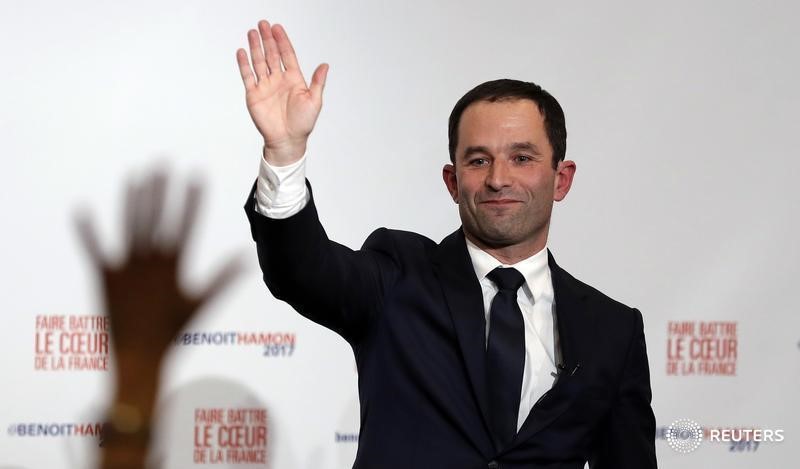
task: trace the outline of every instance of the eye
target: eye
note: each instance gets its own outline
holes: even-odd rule
[[[514,160],[517,162],[526,162],[531,161],[534,159],[533,158],[527,155],[523,154],[519,154],[514,157]]]
[[[476,158],[469,161],[469,165],[472,166],[483,166],[487,164],[488,164],[488,160],[485,158]]]

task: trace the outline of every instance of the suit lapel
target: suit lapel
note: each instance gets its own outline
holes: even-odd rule
[[[551,423],[567,410],[581,390],[582,378],[585,374],[585,370],[581,371],[582,358],[592,351],[586,349],[591,342],[591,334],[594,329],[595,316],[591,314],[585,303],[586,293],[583,286],[579,284],[556,264],[552,255],[548,250],[548,259],[555,294],[556,318],[562,362],[564,367],[562,372],[551,389],[542,396],[532,409],[509,449],[526,441]]]
[[[472,389],[482,415],[485,429],[489,432],[488,421],[488,401],[486,385],[485,316],[482,291],[467,250],[463,232],[460,228],[443,240],[434,259],[434,267],[440,281],[457,336],[460,349],[465,362]]]
[[[505,452],[526,441],[551,423],[567,410],[582,389],[581,357],[587,356],[595,319],[585,304],[586,289],[556,264],[552,255],[548,250],[548,259],[555,296],[556,312],[556,324],[564,370],[553,386],[534,406],[509,448],[497,448]],[[434,257],[434,268],[439,278],[452,319],[474,394],[482,415],[485,431],[491,433],[488,424],[488,396],[486,386],[485,317],[482,291],[470,259],[462,230],[460,228],[442,241]]]

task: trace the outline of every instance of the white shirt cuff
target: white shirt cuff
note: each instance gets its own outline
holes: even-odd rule
[[[310,194],[305,183],[305,166],[306,154],[299,161],[286,166],[275,166],[268,164],[262,155],[255,191],[256,212],[273,219],[282,219],[290,217],[303,209],[310,199]]]

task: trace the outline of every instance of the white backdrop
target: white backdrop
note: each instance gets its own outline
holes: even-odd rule
[[[0,3],[0,145],[5,176],[0,187],[2,316],[0,331],[0,468],[90,468],[98,442],[91,432],[109,398],[110,371],[36,370],[37,316],[101,315],[93,279],[71,224],[76,207],[89,206],[97,215],[106,241],[119,236],[121,189],[126,179],[160,161],[182,176],[200,172],[210,187],[187,269],[190,282],[202,281],[220,259],[240,249],[250,253],[248,274],[188,327],[187,334],[271,334],[269,346],[240,344],[177,345],[163,382],[162,460],[167,468],[193,467],[195,409],[266,409],[268,438],[265,450],[269,468],[349,468],[355,453],[358,430],[356,376],[350,349],[338,336],[300,317],[272,298],[261,280],[242,205],[257,171],[260,139],[248,116],[233,52],[246,45],[245,32],[262,17],[286,25],[307,76],[322,60],[331,64],[323,111],[311,141],[309,171],[322,220],[332,238],[356,248],[376,226],[414,230],[438,240],[458,227],[458,215],[439,178],[447,158],[446,121],[453,104],[469,88],[488,79],[511,77],[538,82],[558,98],[565,109],[569,134],[567,157],[578,162],[577,176],[569,197],[556,208],[549,244],[560,264],[573,274],[644,313],[658,428],[657,450],[660,467],[707,468],[791,467],[800,437],[799,369],[800,323],[794,296],[800,272],[797,176],[800,172],[797,150],[800,68],[796,2],[579,2],[499,1],[495,2],[213,1],[171,2],[146,0],[133,3],[10,1]],[[785,442],[738,446],[707,442],[690,454],[676,453],[663,440],[663,429],[678,418],[690,418],[705,428],[783,428]],[[686,352],[699,339],[726,344],[736,352],[718,363],[734,375],[695,372],[713,366]],[[698,334],[682,337],[670,323],[689,322]],[[699,329],[711,321],[727,324],[702,337]],[[255,467],[228,461],[215,467]]]

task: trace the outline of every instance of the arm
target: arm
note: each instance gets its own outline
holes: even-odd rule
[[[287,218],[299,212],[307,203],[310,198],[310,192],[306,189],[305,178],[305,167],[306,155],[299,160],[287,166],[271,166],[262,156],[259,167],[259,174],[256,182],[255,199],[255,210],[262,215],[278,219]]]
[[[318,219],[310,190],[304,185],[303,168],[306,143],[321,109],[322,92],[328,67],[324,64],[316,68],[309,88],[302,77],[293,48],[283,28],[261,20],[258,31],[248,31],[251,65],[244,49],[237,50],[237,60],[245,87],[248,110],[258,130],[264,138],[264,153],[258,180],[245,205],[265,282],[276,298],[286,301],[303,315],[338,332],[353,344],[363,334],[381,302],[384,289],[396,270],[389,254],[391,243],[385,230],[376,231],[357,252],[329,240]]]
[[[385,290],[392,284],[399,270],[388,230],[380,229],[372,233],[360,250],[356,251],[330,240],[319,221],[311,189],[308,185],[309,202],[296,214],[284,219],[268,218],[256,212],[252,190],[244,206],[250,224],[252,237],[257,244],[258,258],[265,282],[275,297],[288,303],[301,314],[314,321],[337,332],[352,344],[357,343],[380,308]]]
[[[655,419],[651,406],[651,392],[649,371],[642,317],[641,313],[634,309],[635,316],[632,336],[628,349],[626,361],[615,402],[604,425],[598,429],[598,441],[589,463],[591,469],[655,469],[657,465],[655,450]]]
[[[225,288],[240,270],[239,258],[230,259],[203,291],[193,292],[182,285],[180,271],[188,238],[191,233],[200,198],[200,186],[196,184],[189,186],[182,212],[174,220],[164,215],[168,183],[166,174],[156,173],[141,182],[132,182],[127,189],[123,254],[115,258],[102,252],[89,214],[82,214],[78,220],[79,234],[98,279],[106,313],[110,321],[111,351],[117,367],[114,400],[108,412],[108,423],[103,430],[101,468],[144,468],[150,436],[150,426],[156,401],[162,360],[178,333],[200,308]]]

